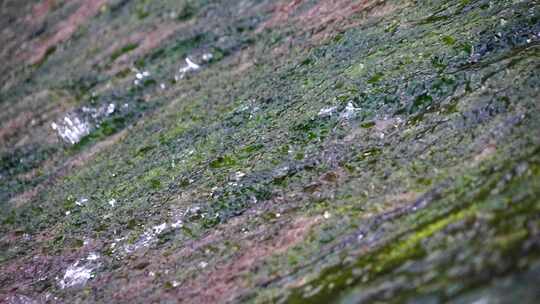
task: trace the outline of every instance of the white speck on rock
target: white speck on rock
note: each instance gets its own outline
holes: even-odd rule
[[[202,67],[201,66],[195,63],[188,57],[185,58],[186,65],[178,70],[180,74],[175,76],[175,78],[176,80],[183,79],[187,73],[198,70]]]
[[[89,254],[87,258],[88,261],[95,261],[99,259],[99,255],[93,252]]]
[[[183,224],[182,220],[179,220],[171,224],[171,227],[174,228],[182,228],[183,226]]]
[[[137,85],[141,84],[141,81],[145,78],[150,77],[151,75],[148,71],[140,72],[136,71],[135,77],[134,84]]]
[[[145,232],[132,244],[127,244],[123,247],[125,254],[129,254],[141,248],[149,246],[157,241],[157,236],[167,229],[168,225],[167,223],[162,223],[162,224],[154,226],[145,230]]]
[[[92,273],[93,269],[87,265],[79,266],[79,261],[78,261],[68,267],[64,275],[63,279],[59,281],[59,286],[63,289],[68,287],[79,286],[85,285],[87,281],[92,278]]]
[[[51,127],[60,137],[65,142],[71,144],[76,144],[84,137],[90,134],[104,119],[112,114],[116,111],[116,106],[113,102],[96,107],[83,106],[80,108],[72,111],[59,119],[51,123]]]
[[[208,62],[213,59],[213,54],[211,53],[206,53],[202,55],[202,57],[203,61]]]
[[[75,202],[76,205],[81,206],[85,205],[88,201],[88,199],[86,198],[81,198]]]
[[[115,199],[113,199],[109,201],[108,204],[112,207],[114,208],[117,202]]]
[[[239,172],[236,172],[234,177],[236,181],[238,181],[244,177],[245,175],[246,177],[246,174],[242,172],[238,171]]]
[[[340,116],[342,119],[346,119],[346,120],[354,118],[356,116],[356,112],[361,109],[355,107],[353,103],[352,102],[348,102],[348,103],[343,111]]]
[[[491,302],[489,298],[485,297],[481,297],[483,298],[478,299],[471,303],[474,304],[487,304]]]
[[[330,212],[326,211],[325,211],[323,215],[323,216],[325,219],[329,219],[331,216]]]
[[[191,61],[189,57],[185,57],[187,58],[185,60],[189,68],[193,70],[197,70],[200,69],[200,66],[195,63],[192,61]]]
[[[51,124],[51,128],[56,131],[61,138],[66,142],[71,144],[75,144],[79,142],[83,137],[89,134],[91,129],[90,124],[86,121],[73,114],[69,114],[64,117],[62,121],[58,122],[59,123],[54,122]]]
[[[204,261],[202,261],[199,263],[199,267],[204,269],[205,268],[208,266],[208,263]]]
[[[157,234],[161,234],[167,227],[167,223],[162,223],[162,224],[155,226],[152,228],[153,232],[157,235]]]
[[[113,113],[114,113],[116,107],[114,103],[110,103],[107,107],[106,115],[108,116],[109,115]]]
[[[322,117],[326,117],[330,116],[337,111],[337,107],[333,106],[335,107],[329,107],[323,108],[319,111],[318,116]]]

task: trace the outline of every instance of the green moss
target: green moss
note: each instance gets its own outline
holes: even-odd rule
[[[137,43],[130,43],[116,50],[112,53],[110,57],[110,61],[113,62],[121,56],[134,50],[138,48],[139,44]]]
[[[97,129],[93,131],[88,135],[82,138],[79,142],[74,145],[70,147],[70,152],[75,153],[80,151],[86,147],[114,134],[123,128],[127,122],[126,117],[116,117],[109,120],[102,122]]]
[[[194,36],[187,39],[179,40],[181,41],[176,42],[168,52],[176,54],[178,56],[187,56],[191,50],[197,47],[205,40],[206,36],[203,34],[197,34],[199,35],[194,35]]]
[[[375,84],[379,82],[383,79],[384,74],[380,72],[378,72],[367,80],[367,83],[371,84]]]
[[[147,153],[155,149],[157,147],[154,145],[147,145],[137,150],[136,155],[137,156],[143,156]]]
[[[237,163],[236,159],[232,156],[228,155],[223,155],[225,156],[221,156],[214,160],[210,162],[209,166],[213,169],[218,169],[231,167],[236,165]]]
[[[394,33],[396,32],[400,25],[399,21],[395,20],[386,26],[385,31],[385,32],[390,33]]]
[[[516,230],[502,236],[498,236],[494,241],[495,242],[495,246],[500,248],[503,250],[508,250],[513,249],[520,244],[522,244],[525,239],[526,241],[526,239],[528,235],[528,231],[525,229],[521,228],[521,229]]]
[[[197,11],[196,6],[195,8],[194,4],[188,2],[184,4],[179,13],[177,17],[178,20],[180,21],[184,21],[188,20],[192,18],[196,15]]]
[[[433,97],[431,95],[427,94],[422,94],[418,96],[417,96],[414,101],[409,108],[408,111],[410,114],[415,113],[421,110],[426,108],[431,105],[433,101]]]
[[[375,255],[374,260],[376,267],[372,269],[372,275],[386,271],[390,268],[399,265],[404,261],[409,260],[423,256],[425,252],[421,245],[421,242],[439,232],[450,224],[462,220],[467,217],[474,216],[476,209],[474,206],[446,216],[445,217],[434,222],[421,229],[414,231],[414,233],[406,239],[395,244]]]
[[[456,44],[456,39],[454,37],[450,36],[446,35],[448,36],[443,36],[442,39],[443,43],[447,45],[448,46],[452,46]]]
[[[159,179],[151,179],[150,182],[150,187],[154,190],[158,190],[162,187],[161,182]]]

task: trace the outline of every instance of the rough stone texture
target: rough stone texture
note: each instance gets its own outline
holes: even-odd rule
[[[540,296],[540,10],[538,1],[436,0],[425,1],[226,0],[5,0],[0,2],[0,275],[0,303],[238,303],[445,303],[535,303]],[[59,132],[69,132],[75,144],[64,141]]]

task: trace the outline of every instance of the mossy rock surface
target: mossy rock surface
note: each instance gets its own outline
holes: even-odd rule
[[[270,0],[220,1],[126,0],[20,1],[8,0],[0,3],[0,59],[0,271],[0,302],[13,303],[405,303],[535,303],[540,296],[540,8],[536,1],[438,0],[427,1]]]

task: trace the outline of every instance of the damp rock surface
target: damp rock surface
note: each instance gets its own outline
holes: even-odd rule
[[[408,1],[350,0],[246,0],[242,1],[142,0],[8,0],[0,2],[0,289],[0,303],[466,303],[536,303],[540,293],[540,9],[538,1],[438,0]]]

